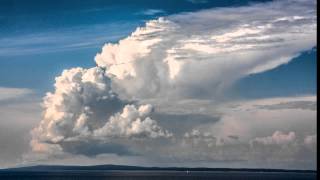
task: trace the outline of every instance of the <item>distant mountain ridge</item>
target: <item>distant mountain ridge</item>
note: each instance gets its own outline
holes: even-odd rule
[[[118,171],[116,170],[122,171],[120,170],[127,171],[231,171],[256,172],[292,172],[311,173],[315,173],[318,171],[314,170],[301,170],[279,169],[262,169],[256,168],[258,169],[244,168],[214,168],[196,167],[192,168],[186,167],[147,167],[137,166],[117,165],[113,165],[109,164],[111,165],[102,165],[82,166],[78,166],[56,165],[41,165],[21,167],[12,168],[4,169],[0,169],[0,172],[40,172],[63,171]]]

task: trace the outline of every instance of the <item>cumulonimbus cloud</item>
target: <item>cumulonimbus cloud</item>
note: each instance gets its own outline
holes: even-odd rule
[[[64,71],[61,76],[56,78],[55,91],[46,95],[43,105],[44,113],[42,121],[32,132],[33,137],[31,144],[34,151],[49,153],[65,151],[65,143],[80,143],[91,140],[107,144],[115,139],[132,139],[147,138],[153,140],[170,138],[175,135],[163,128],[151,117],[152,111],[151,105],[142,105],[138,102],[151,98],[158,100],[165,98],[175,98],[179,100],[186,98],[199,99],[223,95],[223,90],[240,78],[250,74],[264,72],[286,63],[303,51],[316,47],[316,1],[296,1],[284,0],[242,7],[212,9],[196,12],[179,14],[148,21],[144,27],[139,27],[131,35],[115,44],[109,43],[105,45],[95,58],[97,66],[89,69],[79,68],[74,68]],[[194,131],[182,138],[187,139],[205,138],[209,141],[216,141],[216,134],[200,133]],[[229,140],[232,147],[240,134],[229,134],[222,132],[223,138]],[[230,124],[221,126],[220,131],[227,131]],[[264,141],[279,142],[272,137]],[[231,122],[237,121],[231,118]]]

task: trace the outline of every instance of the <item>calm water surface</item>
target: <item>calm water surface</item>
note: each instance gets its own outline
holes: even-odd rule
[[[196,172],[194,171],[190,172],[178,171],[58,171],[54,172],[0,172],[0,180],[104,180],[108,179],[113,180],[174,180],[182,179],[193,180],[207,180],[211,179],[216,180],[316,180],[316,173],[306,173],[284,172],[234,172],[200,171]]]

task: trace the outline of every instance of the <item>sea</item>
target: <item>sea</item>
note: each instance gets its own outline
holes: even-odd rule
[[[124,170],[100,171],[102,170],[96,171],[91,170],[89,171],[69,171],[71,170],[64,171],[58,170],[60,171],[40,172],[21,172],[4,171],[0,172],[0,180],[181,180],[179,179],[188,180],[316,180],[317,172],[242,172],[236,171],[234,172],[230,171],[226,172],[222,171],[148,171],[131,171]]]

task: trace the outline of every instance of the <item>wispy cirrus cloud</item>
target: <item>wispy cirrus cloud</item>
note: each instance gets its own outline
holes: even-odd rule
[[[14,99],[23,97],[29,95],[33,94],[34,92],[33,90],[25,88],[16,88],[4,87],[0,87],[0,101]]]
[[[124,37],[129,33],[131,28],[135,27],[138,24],[132,23],[115,23],[111,24],[100,24],[89,26],[91,27],[85,26],[81,27],[67,28],[57,31],[38,32],[29,34],[21,35],[23,34],[3,37],[0,37],[0,57],[5,57],[26,55],[31,54],[39,54],[53,52],[59,52],[68,51],[91,48],[96,48],[101,46],[106,42],[111,42],[116,41]]]
[[[206,0],[186,0],[189,2],[195,4],[203,4],[209,2]]]
[[[141,11],[135,14],[147,15],[150,16],[154,15],[158,15],[161,14],[161,15],[165,14],[165,11],[160,9],[148,9]]]

